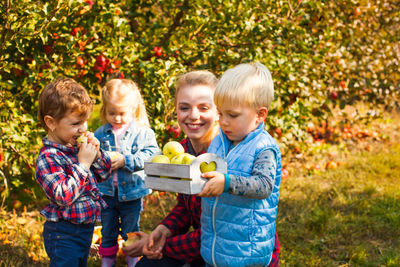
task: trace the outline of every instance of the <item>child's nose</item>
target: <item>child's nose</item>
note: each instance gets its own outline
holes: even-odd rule
[[[87,131],[87,123],[86,122],[83,124],[82,125],[79,129],[80,132],[83,133]]]
[[[227,125],[227,120],[225,120],[224,117],[223,119],[221,115],[219,118],[219,124],[224,126]]]

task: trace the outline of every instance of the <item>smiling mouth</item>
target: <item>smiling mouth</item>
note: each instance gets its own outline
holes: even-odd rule
[[[123,125],[124,124],[118,123],[114,123],[112,126],[115,128],[121,128]]]
[[[189,130],[196,130],[202,127],[204,125],[202,124],[192,124],[186,123],[187,128],[189,128]]]

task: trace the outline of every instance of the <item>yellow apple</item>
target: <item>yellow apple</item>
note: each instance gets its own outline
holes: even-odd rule
[[[88,143],[87,142],[87,137],[86,136],[82,134],[82,135],[77,138],[76,140],[78,144]]]
[[[112,151],[107,151],[107,152],[111,159],[111,161],[114,161],[118,156],[118,152]]]
[[[185,153],[183,154],[184,156],[182,163],[183,164],[188,165],[192,164],[191,163],[196,157],[188,153]]]
[[[171,160],[174,156],[184,153],[184,149],[182,145],[179,142],[175,141],[171,141],[167,143],[166,143],[163,148],[163,154],[169,158]]]
[[[167,156],[163,155],[158,155],[154,157],[153,156],[152,162],[155,163],[162,163],[169,164],[170,162],[169,158]]]
[[[174,164],[184,164],[183,161],[185,156],[183,152],[182,154],[179,154],[175,156],[172,158],[171,159],[171,163]]]
[[[171,163],[174,164],[179,164],[190,165],[191,163],[196,157],[188,153],[183,153],[175,156],[171,159]]]
[[[216,169],[216,165],[215,161],[213,161],[209,163],[205,162],[202,162],[200,165],[201,174],[202,173],[209,172],[217,170]]]

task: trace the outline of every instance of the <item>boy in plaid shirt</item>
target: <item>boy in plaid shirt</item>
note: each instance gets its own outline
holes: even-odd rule
[[[47,219],[44,225],[43,235],[45,248],[50,260],[50,266],[87,266],[87,262],[95,223],[99,215],[101,208],[106,206],[97,187],[97,182],[110,177],[111,163],[110,157],[99,149],[99,141],[94,137],[93,133],[87,132],[87,121],[92,110],[93,104],[87,92],[82,86],[72,79],[63,78],[55,81],[46,86],[40,95],[38,116],[47,133],[47,137],[43,138],[43,145],[38,156],[36,164],[36,178],[38,183],[42,188],[50,202],[40,213]],[[78,140],[81,136],[85,137],[82,144],[78,144]]]

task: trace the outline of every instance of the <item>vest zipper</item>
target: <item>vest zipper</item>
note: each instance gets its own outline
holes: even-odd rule
[[[216,206],[218,201],[218,197],[216,197],[215,200],[212,211],[212,223],[214,235],[213,239],[212,248],[212,261],[214,266],[217,266],[215,262],[215,252],[216,234],[215,219],[215,214]]]
[[[212,212],[212,223],[213,227],[214,235],[212,246],[212,261],[214,266],[217,267],[215,260],[215,251],[216,235],[215,218],[215,214],[216,206],[218,202],[219,197],[216,197],[213,207]],[[221,134],[222,144],[224,153],[224,160],[226,161],[230,153],[237,148],[237,145],[231,150],[227,152],[225,157],[225,152],[226,150],[224,140]]]

